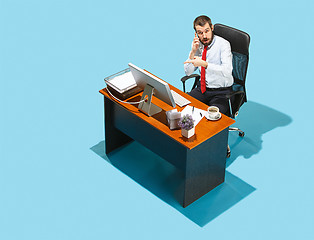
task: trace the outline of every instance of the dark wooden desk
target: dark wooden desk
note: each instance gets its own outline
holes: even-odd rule
[[[209,121],[203,118],[195,128],[195,135],[188,139],[181,136],[181,130],[170,130],[168,126],[165,112],[174,108],[154,97],[152,102],[163,109],[163,111],[151,117],[149,117],[138,110],[136,105],[132,105],[119,102],[112,98],[105,88],[99,91],[104,95],[106,154],[107,154],[129,142],[135,140],[151,150],[184,172],[184,192],[183,207],[187,206],[213,189],[224,182],[225,175],[226,155],[228,140],[228,127],[236,121],[224,115],[217,121]],[[178,89],[169,84],[170,88],[174,90],[192,102],[191,105],[201,109],[206,110],[208,106],[184,93]],[[126,100],[133,102],[140,100],[141,94],[140,93]],[[178,112],[184,109],[177,106]]]

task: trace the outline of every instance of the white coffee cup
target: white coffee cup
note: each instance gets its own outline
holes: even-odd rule
[[[215,119],[219,118],[220,115],[219,108],[215,106],[209,106],[207,110],[208,116],[210,119]]]

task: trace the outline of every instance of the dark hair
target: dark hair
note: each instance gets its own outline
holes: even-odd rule
[[[207,22],[211,28],[212,27],[212,23],[210,18],[204,15],[202,15],[198,17],[194,20],[193,26],[196,31],[196,25],[199,25],[203,27]]]

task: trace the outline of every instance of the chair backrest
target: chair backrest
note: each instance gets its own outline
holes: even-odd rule
[[[233,91],[245,91],[244,101],[247,102],[245,84],[248,65],[249,59],[249,52],[250,36],[246,33],[237,29],[221,24],[214,24],[214,34],[219,36],[229,41],[231,46],[231,50],[233,55],[233,70],[232,74],[233,74],[234,80]]]

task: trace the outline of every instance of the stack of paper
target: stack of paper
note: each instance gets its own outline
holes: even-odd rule
[[[123,93],[137,86],[137,85],[133,76],[131,72],[128,72],[121,75],[115,77],[107,81],[106,80],[107,85],[108,85],[120,93]]]

